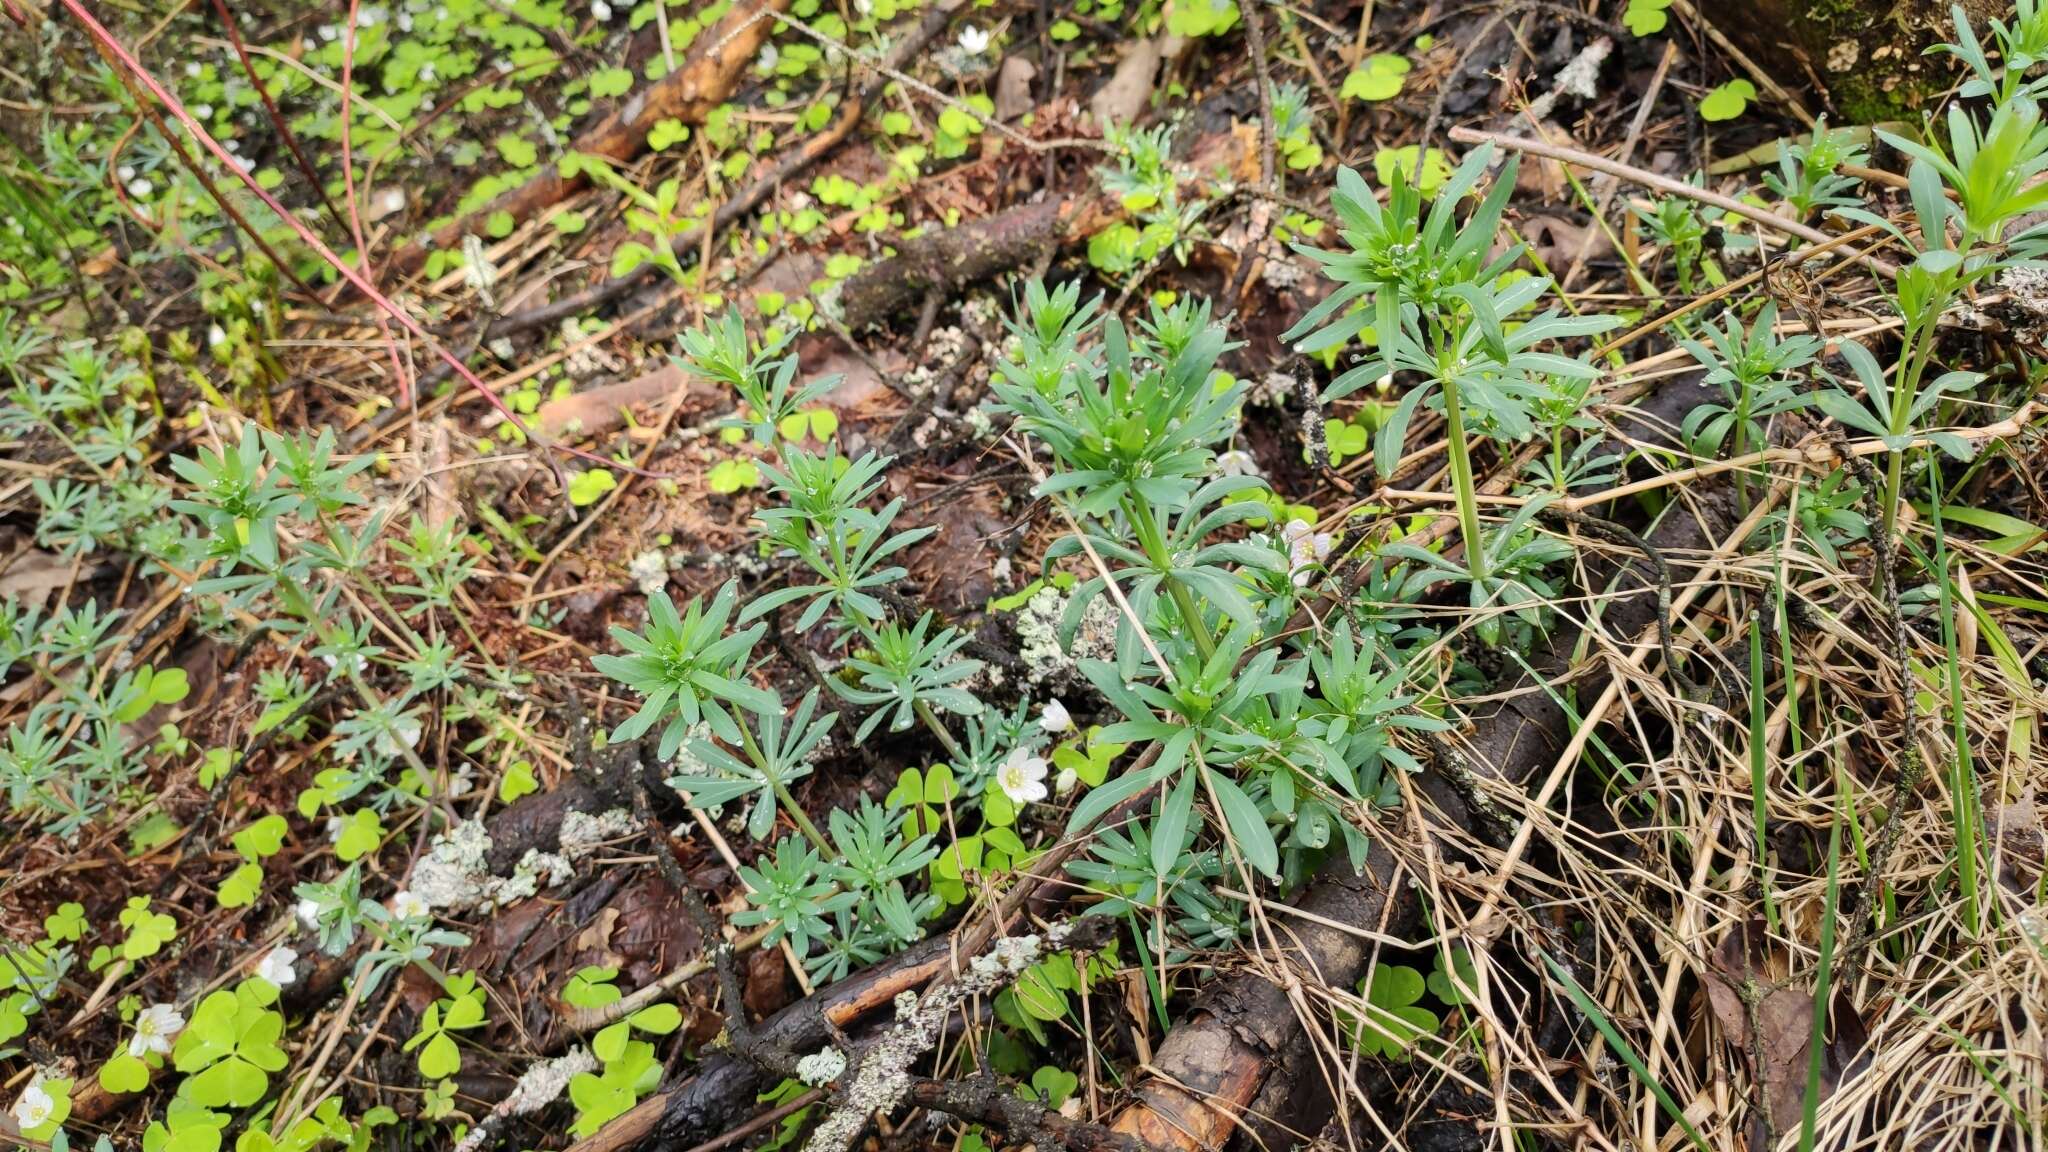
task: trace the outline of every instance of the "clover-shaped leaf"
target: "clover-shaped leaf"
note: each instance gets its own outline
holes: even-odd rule
[[[244,858],[252,861],[266,858],[280,851],[288,826],[283,816],[274,813],[267,815],[236,832],[231,838],[231,843]]]
[[[622,67],[608,67],[592,73],[589,79],[589,93],[594,98],[607,98],[622,95],[632,87],[634,77],[631,71]]]
[[[1049,1108],[1058,1109],[1070,1099],[1078,1084],[1078,1078],[1074,1073],[1054,1066],[1041,1066],[1033,1074],[1028,1088],[1022,1085],[1017,1086],[1017,1094],[1022,1098],[1043,1100]]]
[[[575,1007],[590,1009],[605,1006],[620,999],[623,995],[613,982],[620,971],[615,967],[586,966],[572,976],[565,987],[562,998],[565,1003]]]
[[[1366,999],[1365,1018],[1359,1021],[1354,1035],[1360,1050],[1367,1055],[1378,1055],[1399,1062],[1407,1061],[1409,1047],[1420,1037],[1434,1032],[1440,1022],[1432,1011],[1415,1006],[1425,990],[1425,979],[1419,971],[1408,966],[1379,964],[1364,991]]]
[[[1442,1003],[1458,1007],[1469,1002],[1466,990],[1475,990],[1478,986],[1476,972],[1470,953],[1462,949],[1454,949],[1449,952],[1451,966],[1447,971],[1442,951],[1438,953],[1435,967],[1427,979],[1428,990]]]
[[[375,850],[383,839],[383,830],[380,817],[372,809],[364,808],[355,811],[344,821],[334,846],[336,857],[345,862],[352,862]]]
[[[1453,175],[1453,169],[1447,157],[1439,149],[1430,148],[1424,153],[1416,144],[1401,147],[1379,149],[1374,156],[1375,174],[1383,186],[1392,186],[1397,178],[1406,178],[1424,198],[1431,196]]]
[[[783,418],[778,425],[778,431],[784,439],[791,441],[801,441],[807,432],[821,443],[830,440],[838,428],[838,417],[831,409],[821,407],[795,412]]]
[[[1757,94],[1754,86],[1748,79],[1736,78],[1710,91],[1700,102],[1699,111],[1702,119],[1712,122],[1731,120],[1741,115]]]
[[[1668,22],[1667,10],[1672,0],[1630,0],[1622,18],[1631,33],[1639,37],[1650,35],[1663,30]]]
[[[284,1031],[282,1015],[263,1006],[275,997],[275,990],[259,978],[245,981],[233,991],[216,991],[201,1001],[173,1049],[173,1065],[188,1076],[179,1088],[182,1096],[207,1107],[247,1107],[259,1101],[268,1089],[268,1073],[284,1070],[288,1061],[279,1043]]]
[[[118,1094],[140,1092],[149,1085],[149,1067],[142,1059],[129,1054],[124,1050],[116,1054],[103,1065],[98,1074],[98,1082],[103,1089],[110,1093]]]
[[[568,495],[572,505],[578,507],[586,507],[595,502],[618,485],[616,479],[608,469],[594,468],[573,474],[568,485]]]
[[[82,905],[75,902],[63,902],[55,912],[45,917],[44,922],[45,933],[52,942],[76,942],[81,939],[87,923]]]
[[[254,861],[245,861],[221,883],[217,891],[217,901],[222,908],[235,908],[246,907],[254,903],[261,891],[264,874],[262,866]]]
[[[154,955],[167,943],[175,939],[177,932],[176,921],[168,914],[150,911],[151,899],[145,896],[131,897],[117,919],[129,931],[121,947],[121,958],[131,961],[142,959]]]
[[[1341,464],[1343,460],[1363,454],[1367,449],[1369,438],[1367,429],[1359,424],[1337,419],[1326,419],[1324,423],[1325,439],[1332,466]]]
[[[1397,96],[1403,89],[1406,75],[1411,71],[1412,66],[1408,60],[1398,55],[1376,54],[1364,61],[1360,67],[1347,75],[1340,93],[1341,97],[1369,101],[1384,101]]]
[[[759,485],[761,478],[759,468],[753,460],[741,456],[721,461],[710,470],[706,478],[707,485],[713,493],[730,494]]]

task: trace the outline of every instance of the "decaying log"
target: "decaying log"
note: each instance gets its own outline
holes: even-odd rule
[[[861,270],[843,284],[837,301],[841,320],[854,332],[914,310],[930,292],[945,294],[961,286],[1022,266],[1057,245],[1065,235],[1065,224],[1073,217],[1074,205],[1050,198],[1020,206],[953,229],[933,229],[899,246],[897,254]]]
[[[1170,1032],[1113,1127],[1159,1148],[1191,1152],[1222,1147],[1263,1097],[1295,1095],[1316,1074],[1310,1044],[1284,988],[1255,971],[1222,980],[1204,993],[1190,1017]],[[1397,873],[1390,851],[1375,848],[1361,876],[1342,858],[1324,869],[1297,906],[1311,915],[1297,918],[1271,909],[1285,923],[1286,963],[1302,981],[1347,990],[1366,974],[1371,942],[1329,923],[1403,937],[1420,915],[1420,890]],[[1499,709],[1475,722],[1460,743],[1473,774],[1516,785],[1550,763],[1569,739],[1569,715],[1543,685],[1570,682],[1580,629],[1563,617],[1533,661],[1534,676],[1525,677]],[[1602,627],[1613,635],[1633,637],[1654,624],[1659,609],[1648,562],[1632,556],[1621,562],[1587,560],[1591,583],[1619,593],[1602,599]],[[1650,535],[1650,543],[1663,552],[1686,553],[1712,548],[1735,521],[1733,502],[1710,490],[1700,502],[1700,516],[1675,507]],[[1640,406],[1630,435],[1651,440],[1709,394],[1692,376],[1670,380]],[[1470,792],[1432,766],[1418,783],[1451,823],[1469,830],[1474,820],[1462,797]],[[1287,1123],[1296,1131],[1316,1132],[1323,1120],[1297,1105],[1286,1112]],[[1605,666],[1598,664],[1575,679],[1581,690],[1604,683]],[[1294,1085],[1272,1083],[1282,1068],[1296,1068]],[[1382,835],[1407,835],[1391,826]]]
[[[576,139],[569,150],[618,162],[633,158],[644,146],[650,130],[662,120],[674,119],[694,128],[731,96],[747,65],[754,60],[777,22],[770,14],[786,10],[791,0],[754,0],[734,6],[714,28],[702,32],[681,66],[643,90],[632,94],[622,105]],[[488,216],[503,211],[522,221],[582,187],[583,177],[565,178],[551,165],[526,182],[497,196],[488,205],[435,229],[427,243],[407,245],[392,256],[394,270],[405,275],[418,268],[430,251],[450,248]]]

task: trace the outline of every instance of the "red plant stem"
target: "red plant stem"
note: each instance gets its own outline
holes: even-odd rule
[[[241,37],[236,23],[224,0],[213,0],[213,8],[245,72],[258,94],[271,122],[320,199],[328,216],[339,226],[344,222],[321,183],[316,171],[307,158],[264,83],[258,75]]]
[[[414,319],[341,258],[288,209],[251,177],[164,86],[77,0],[57,0],[80,24],[172,114],[217,161],[233,174],[308,246],[370,301],[426,346],[533,442],[607,467],[648,475],[644,472],[583,449],[547,440],[526,425],[464,362],[441,344]]]
[[[341,155],[345,198],[348,205],[348,226],[358,260],[366,272],[371,268],[353,175],[352,138],[352,76],[356,45],[356,25],[360,0],[350,0],[344,31],[344,54],[341,82],[340,127]],[[406,372],[386,318],[380,315],[377,319],[379,331],[385,343],[395,380],[399,389],[398,404],[408,406],[415,402],[411,375]]]

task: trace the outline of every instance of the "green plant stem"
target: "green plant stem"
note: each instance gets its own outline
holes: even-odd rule
[[[1458,390],[1454,380],[1446,374],[1441,380],[1447,425],[1449,461],[1464,543],[1466,565],[1475,584],[1483,581],[1489,576],[1480,529],[1473,471],[1468,451]]]
[[[1204,663],[1214,654],[1214,640],[1191,594],[1185,586],[1173,577],[1172,558],[1162,533],[1148,503],[1141,498],[1132,498],[1128,506],[1143,550],[1160,573],[1178,613],[1186,624]]]
[[[761,750],[748,724],[742,722],[738,725],[742,735],[744,748],[751,760],[770,782],[774,794],[808,841],[828,858],[836,857],[836,850],[829,844],[774,770]]]
[[[964,753],[952,735],[944,726],[926,702],[922,700],[917,700],[913,702],[914,712],[939,741],[956,766],[962,763],[966,758]]]
[[[785,807],[808,841],[829,859],[837,856],[837,852],[823,836],[786,787],[779,779],[771,783],[777,798]]]

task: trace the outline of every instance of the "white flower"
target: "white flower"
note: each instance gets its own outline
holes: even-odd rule
[[[426,899],[407,889],[401,889],[394,894],[389,903],[389,910],[394,917],[401,920],[408,920],[429,915],[430,909]]]
[[[1219,474],[1223,476],[1260,476],[1261,472],[1254,457],[1247,451],[1235,449],[1220,454],[1216,459],[1216,464]]]
[[[1072,791],[1080,779],[1074,769],[1070,767],[1062,767],[1055,777],[1054,784],[1054,790],[1057,795],[1064,796]]]
[[[758,71],[765,74],[773,72],[779,63],[779,51],[771,41],[763,44],[756,66]]]
[[[419,82],[423,84],[432,83],[435,77],[434,63],[430,60],[421,64],[417,74]]]
[[[1296,519],[1288,522],[1282,530],[1281,536],[1288,549],[1290,574],[1296,587],[1305,587],[1311,579],[1310,569],[1327,558],[1334,544],[1333,534],[1315,532],[1313,526],[1302,520]]]
[[[593,0],[591,7],[591,15],[598,23],[609,23],[613,16],[613,11],[610,5],[603,0]]]
[[[376,742],[381,753],[390,758],[401,757],[405,751],[418,747],[422,734],[422,724],[418,717],[411,715],[402,715],[393,719],[388,729],[378,733]]]
[[[1048,701],[1042,709],[1038,723],[1042,731],[1055,734],[1072,729],[1074,725],[1069,712],[1059,699],[1053,698]]]
[[[42,1088],[40,1078],[29,1083],[13,1106],[12,1113],[20,1129],[24,1132],[33,1131],[49,1121],[55,1110],[55,1100]]]
[[[159,1003],[141,1011],[135,1022],[136,1033],[129,1042],[128,1052],[131,1057],[141,1057],[146,1053],[154,1052],[159,1055],[168,1055],[172,1052],[173,1041],[186,1024],[185,1017],[171,1004]]]
[[[207,343],[210,349],[226,344],[227,336],[223,327],[218,324],[210,325],[207,335]]]
[[[188,77],[197,78],[202,74],[202,65],[197,62],[189,62],[185,67],[185,72]]]
[[[127,184],[130,195],[138,199],[145,199],[153,193],[153,184],[147,179],[138,177]]]
[[[259,963],[256,970],[257,976],[280,988],[293,984],[298,978],[293,966],[299,957],[299,953],[290,947],[278,946],[267,953]]]
[[[211,120],[214,113],[213,105],[201,103],[193,105],[190,110],[193,117],[198,120],[203,121]]]
[[[132,180],[135,175],[135,169],[130,165],[123,164],[117,170],[117,176],[121,181],[126,182]]]
[[[960,48],[970,56],[980,56],[989,46],[991,37],[989,33],[972,25],[962,28],[958,41]]]
[[[1020,747],[1013,750],[997,771],[997,781],[1003,793],[1014,803],[1020,806],[1045,800],[1049,794],[1045,782],[1048,771],[1047,761],[1032,755],[1028,747]]]
[[[295,905],[295,916],[303,928],[308,931],[317,930],[319,923],[320,903],[311,899],[302,899]]]

